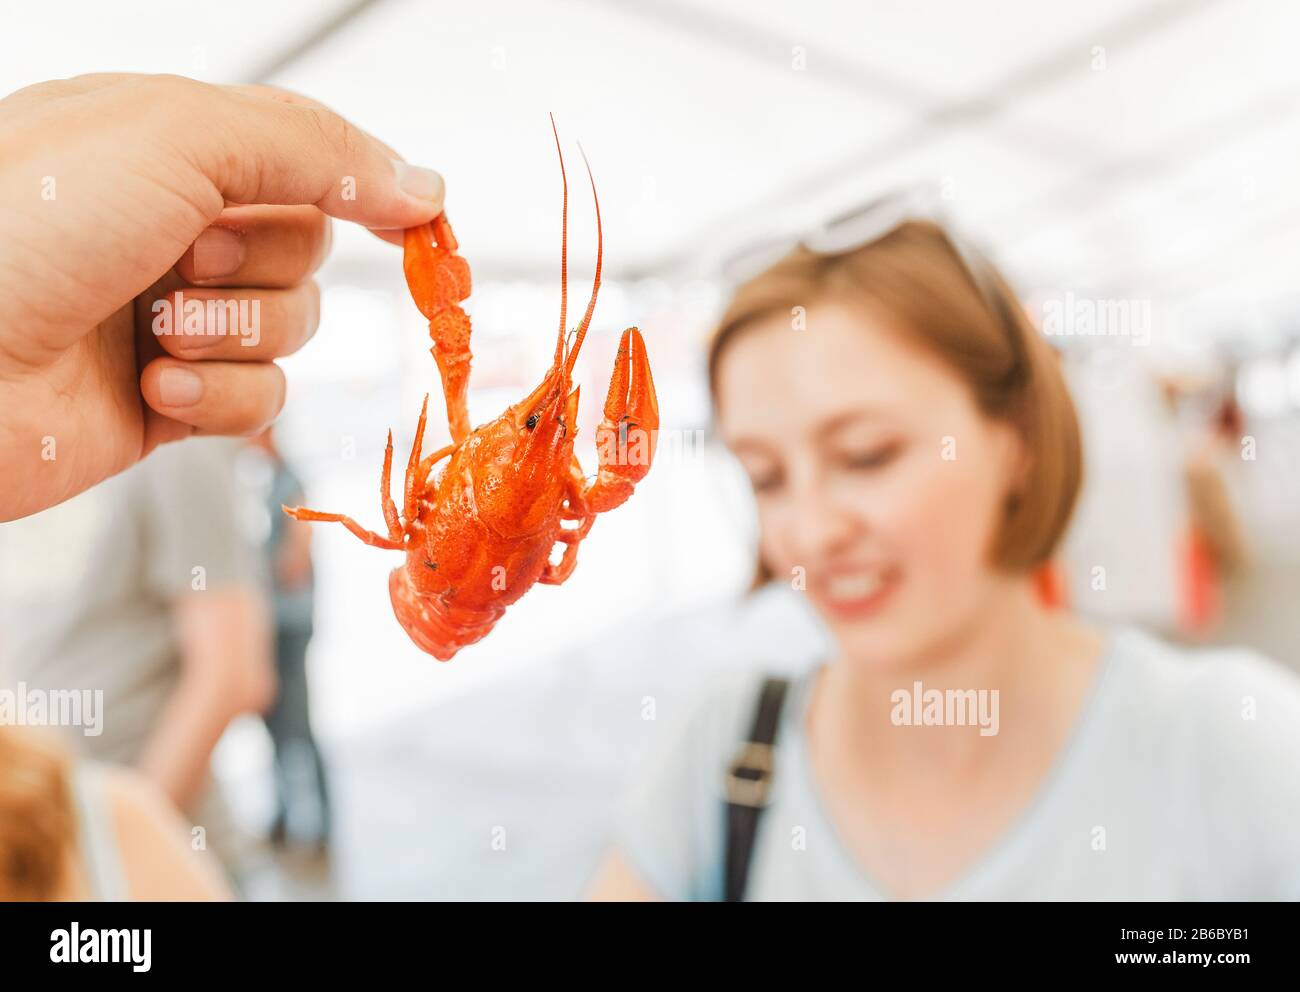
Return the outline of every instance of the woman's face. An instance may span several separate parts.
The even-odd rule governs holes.
[[[940,649],[972,628],[1008,582],[990,567],[988,554],[1022,450],[1011,426],[982,416],[967,385],[937,357],[863,310],[830,303],[809,309],[803,330],[778,317],[744,330],[724,350],[717,372],[720,431],[752,480],[759,512],[762,557],[779,581],[805,582],[806,592],[849,658],[877,665],[905,664]]]

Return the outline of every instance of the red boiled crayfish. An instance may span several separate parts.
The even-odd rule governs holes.
[[[562,152],[552,119],[564,190],[563,199],[560,319],[553,363],[537,388],[492,421],[470,430],[466,398],[471,361],[471,321],[459,304],[471,294],[471,275],[445,214],[404,233],[404,273],[415,304],[428,321],[433,355],[440,373],[452,443],[423,457],[422,450],[428,401],[426,393],[406,471],[401,512],[391,496],[392,434],[390,429],[381,472],[381,500],[387,535],[371,532],[346,515],[284,507],[297,520],[339,522],[368,545],[405,552],[405,562],[389,574],[389,590],[396,618],[417,646],[444,662],[488,633],[508,608],[537,582],[559,586],[573,573],[578,548],[598,515],[622,505],[651,467],[659,424],[657,400],[643,337],[635,326],[623,331],[596,441],[600,469],[592,482],[587,480],[573,450],[580,389],[571,387],[572,372],[593,315],[600,286],[603,244],[599,202],[589,165],[598,236],[594,281],[587,309],[571,337],[566,334],[568,189]],[[556,544],[565,546],[559,561],[550,560]],[[432,479],[433,470],[444,458],[448,461]]]

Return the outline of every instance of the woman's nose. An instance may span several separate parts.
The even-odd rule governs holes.
[[[865,523],[860,513],[837,498],[832,488],[823,479],[813,478],[798,488],[791,503],[790,516],[786,523],[791,549],[811,564],[832,555],[850,545],[865,529]]]

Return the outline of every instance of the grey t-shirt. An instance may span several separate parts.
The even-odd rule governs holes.
[[[62,504],[28,518],[0,525],[0,684],[13,689],[21,683],[27,693],[60,690],[102,690],[102,732],[87,734],[84,726],[59,728],[78,751],[96,760],[129,764],[137,760],[180,676],[180,654],[173,614],[175,601],[229,584],[261,583],[262,574],[250,527],[255,526],[256,499],[236,482],[236,464],[243,443],[228,438],[198,438],[162,446],[136,466]],[[224,811],[209,800],[198,812],[210,835],[220,832]]]
[[[1069,739],[1034,798],[1012,826],[973,866],[931,898],[944,900],[1300,900],[1300,680],[1282,667],[1247,652],[1181,652],[1133,629],[1115,632],[1094,685]],[[724,857],[723,773],[749,729],[761,679],[749,672],[721,679],[666,736],[635,778],[617,817],[615,843],[634,869],[664,898],[683,900],[721,899]],[[812,776],[804,724],[813,672],[798,678],[788,693],[777,745],[772,796],[756,838],[746,898],[753,900],[879,900],[891,898],[855,862],[828,819]]]

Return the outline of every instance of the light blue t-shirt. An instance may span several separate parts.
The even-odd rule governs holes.
[[[1009,829],[963,874],[931,898],[940,900],[1300,900],[1300,678],[1249,651],[1180,651],[1133,629],[1114,633],[1093,686],[1068,740],[1035,796]],[[717,900],[722,897],[725,825],[722,778],[751,725],[761,677],[749,672],[720,679],[657,745],[625,796],[616,824],[615,844],[637,873],[662,897],[679,900]],[[755,840],[746,898],[753,900],[880,900],[890,898],[860,869],[828,819],[811,774],[805,723],[813,672],[796,679],[787,695],[775,755],[773,791]]]

